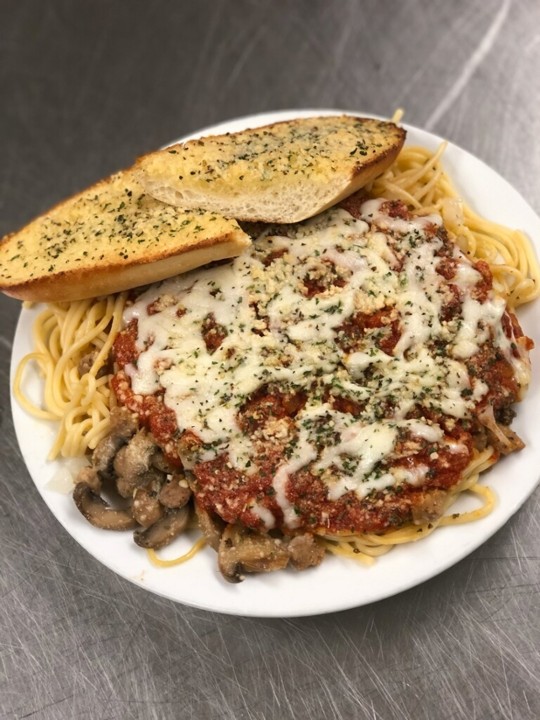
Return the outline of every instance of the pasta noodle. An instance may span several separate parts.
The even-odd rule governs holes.
[[[77,457],[95,448],[98,442],[108,434],[110,409],[114,404],[114,396],[109,386],[110,373],[106,371],[110,350],[122,323],[122,316],[127,294],[122,293],[111,297],[60,304],[50,304],[39,315],[34,326],[34,351],[23,358],[17,369],[14,380],[14,394],[23,408],[39,419],[57,421],[59,426],[56,438],[47,459],[53,460],[59,457]],[[43,406],[37,406],[25,394],[23,387],[25,369],[31,363],[35,364],[42,379],[43,389]]]
[[[193,545],[187,553],[172,559],[161,559],[153,549],[148,549],[147,551],[150,561],[154,566],[163,568],[176,566],[188,561],[194,557],[199,551],[205,547],[207,543],[205,538],[201,536]]]
[[[22,359],[15,376],[14,393],[21,406],[39,420],[57,421],[60,427],[48,459],[81,455],[94,448],[107,433],[110,411],[115,401],[109,385],[110,374],[107,370],[108,353],[121,326],[126,293],[110,297],[47,306],[37,318],[34,329],[34,351]],[[540,269],[527,237],[523,234],[482,218],[466,205],[442,167],[441,160],[447,144],[443,143],[434,154],[422,147],[405,147],[391,167],[367,188],[372,196],[403,200],[414,214],[439,213],[453,239],[472,260],[486,260],[492,272],[495,290],[505,298],[511,309],[539,297],[540,291]],[[482,504],[476,509],[462,513],[446,514],[434,522],[407,527],[380,535],[369,534],[320,538],[329,553],[358,559],[370,563],[396,545],[412,542],[427,536],[438,527],[474,521],[487,515],[494,508],[495,496],[490,489],[479,484],[479,475],[496,461],[498,454],[490,446],[475,455],[461,484],[449,498],[449,506],[461,493],[472,493]],[[24,376],[29,365],[36,365],[42,378],[43,400],[38,406],[24,394]],[[160,566],[176,565],[187,560],[206,543],[201,539],[187,554],[174,560],[162,560],[150,550],[150,562]]]

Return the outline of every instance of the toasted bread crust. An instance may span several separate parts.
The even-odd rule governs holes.
[[[359,189],[383,172],[397,156],[405,140],[405,131],[392,123],[374,119],[344,115],[307,118],[279,122],[258,128],[193,140],[143,156],[136,164],[142,184],[151,195],[163,201],[186,209],[198,207],[240,220],[284,223],[300,221],[321,212]]]
[[[202,211],[183,212],[146,196],[131,170],[117,174],[57,205],[18,232],[7,236],[0,242],[0,290],[21,300],[42,301],[68,301],[110,293],[161,280],[209,262],[237,255],[251,242],[236,222]]]
[[[7,235],[0,243],[0,290],[11,296],[30,301],[68,301],[106,294],[161,280],[209,262],[239,255],[251,241],[236,220],[284,223],[299,221],[323,211],[370,182],[390,165],[403,145],[406,132],[392,123],[346,115],[283,121],[252,130],[194,140],[142,157],[134,167],[110,177],[59,204],[15,234]]]
[[[128,266],[118,264],[100,268],[93,267],[59,272],[52,275],[35,278],[27,282],[12,285],[1,290],[7,295],[23,301],[44,302],[58,302],[71,301],[110,294],[157,282],[199,267],[208,263],[237,256],[239,242],[235,239],[226,236],[222,238],[213,238],[193,249],[177,254],[170,254],[148,262],[141,260]]]

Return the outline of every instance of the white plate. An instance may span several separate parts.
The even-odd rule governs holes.
[[[218,574],[215,553],[207,548],[185,565],[161,570],[150,565],[145,552],[135,545],[130,533],[107,532],[93,527],[79,514],[70,495],[54,489],[59,475],[67,473],[65,462],[46,462],[46,456],[53,439],[51,426],[28,416],[12,398],[13,419],[22,454],[36,486],[49,508],[71,536],[100,562],[121,576],[152,592],[191,606],[243,616],[285,617],[320,614],[355,607],[388,597],[423,582],[456,563],[483,543],[509,519],[533,491],[539,479],[540,455],[540,434],[535,432],[540,396],[540,372],[536,372],[527,397],[520,406],[514,427],[526,443],[524,450],[505,459],[486,475],[484,481],[497,491],[498,505],[487,518],[470,524],[439,529],[429,537],[417,543],[396,548],[370,568],[342,558],[328,557],[320,567],[304,572],[282,571],[266,575],[250,576],[241,584],[229,585]],[[486,217],[525,231],[534,240],[540,237],[540,220],[520,195],[501,177],[474,156],[450,144],[444,158],[445,166],[468,202]],[[227,122],[204,130],[196,135],[237,130],[293,117],[341,113],[337,110],[305,110],[262,114]],[[16,332],[12,358],[12,374],[22,356],[31,350],[31,327],[39,308],[22,311]],[[520,312],[520,319],[528,335],[533,337],[540,326],[540,306],[538,302]],[[407,142],[435,149],[442,139],[407,125]],[[190,543],[184,537],[162,555],[173,556],[186,550]],[[28,377],[27,389],[34,393],[39,389],[37,375]],[[532,359],[535,367],[540,367],[539,350],[534,350]]]

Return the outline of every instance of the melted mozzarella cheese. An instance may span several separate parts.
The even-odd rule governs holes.
[[[456,358],[465,359],[474,355],[490,336],[491,329],[499,325],[506,306],[503,298],[494,297],[482,303],[469,296],[465,296],[462,306],[462,314],[463,320],[455,339],[453,354]]]
[[[437,271],[442,241],[432,229],[442,224],[438,216],[408,219],[390,217],[379,199],[363,204],[360,220],[342,209],[332,209],[305,223],[287,228],[287,236],[265,233],[246,254],[227,264],[198,270],[148,288],[126,312],[125,321],[138,319],[138,364],[127,368],[134,393],[147,394],[163,391],[165,404],[174,411],[180,432],[193,431],[203,442],[197,461],[209,460],[225,452],[232,467],[250,474],[256,470],[257,456],[254,440],[240,429],[237,412],[253,393],[269,383],[305,393],[308,401],[295,418],[291,451],[272,479],[275,495],[288,527],[295,528],[298,520],[286,493],[290,475],[310,465],[326,483],[330,500],[352,490],[361,498],[375,490],[402,482],[421,483],[427,471],[420,467],[407,472],[377,469],[391,457],[400,433],[431,443],[443,442],[443,429],[425,420],[406,420],[407,414],[419,403],[455,418],[466,418],[488,390],[487,385],[469,376],[465,362],[491,336],[519,371],[525,372],[511,352],[509,340],[500,327],[505,302],[492,295],[482,304],[468,292],[483,278],[458,251],[457,275],[452,279],[463,291],[462,317],[445,323],[440,318],[447,296],[447,282]],[[353,352],[347,353],[340,342],[341,327],[358,312],[369,314],[384,308],[399,322],[399,337],[392,351],[386,352],[377,345],[387,326],[368,327]],[[219,348],[207,349],[203,327],[209,316],[225,331]],[[356,418],[322,399],[325,392],[359,403],[362,409]],[[270,529],[275,520],[270,512],[254,504],[252,509]],[[380,420],[379,407],[387,402],[394,413]],[[320,450],[324,431],[338,438]],[[309,282],[325,282],[321,292],[309,292]],[[157,298],[168,299],[158,304],[159,312],[148,312]]]

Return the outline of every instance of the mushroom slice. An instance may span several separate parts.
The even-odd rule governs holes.
[[[200,527],[208,543],[216,552],[218,551],[221,538],[225,525],[224,521],[216,515],[211,514],[204,509],[195,501],[195,512]]]
[[[298,570],[303,570],[320,564],[324,558],[325,552],[324,546],[317,542],[313,535],[307,533],[293,537],[289,542],[288,547],[291,565]]]
[[[497,422],[494,416],[494,411],[492,406],[488,405],[478,413],[478,420],[487,430],[490,442],[498,452],[504,455],[510,454],[512,452],[523,449],[524,443],[514,431],[510,428]]]
[[[287,544],[280,539],[250,531],[235,525],[228,525],[223,532],[218,549],[218,566],[224,578],[230,582],[237,583],[244,579],[243,573],[269,572],[285,568],[289,560],[289,555]]]
[[[89,486],[91,490],[98,494],[101,490],[102,483],[101,478],[97,470],[92,466],[86,466],[81,469],[77,475],[76,483],[82,483]]]
[[[164,473],[170,474],[175,472],[175,468],[169,461],[161,449],[156,448],[151,460],[152,466]]]
[[[119,495],[125,498],[132,498],[137,488],[142,487],[147,487],[152,484],[157,487],[161,487],[164,476],[161,472],[154,468],[150,468],[149,470],[142,473],[129,476],[123,475],[118,475],[115,481],[117,490]]]
[[[144,486],[136,488],[133,494],[132,511],[133,516],[137,523],[144,528],[150,527],[161,518],[164,512],[164,508],[159,501],[160,484],[153,481]]]
[[[449,492],[442,490],[434,489],[432,490],[427,490],[420,495],[418,502],[416,499],[411,509],[412,520],[415,525],[420,525],[434,521],[440,518],[444,512],[451,498]]]
[[[97,494],[85,483],[80,482],[74,487],[73,496],[76,506],[84,517],[93,525],[101,529],[114,530],[125,530],[134,529],[137,525],[131,514],[129,509],[114,509]]]
[[[108,435],[98,442],[92,456],[92,463],[96,470],[106,477],[110,478],[113,473],[112,466],[116,455],[122,447],[136,431],[137,427],[137,422],[136,417],[125,408],[117,407],[112,410],[110,416],[110,431]]]
[[[111,478],[113,474],[112,465],[115,457],[118,452],[126,442],[122,437],[110,434],[98,442],[92,456],[92,462],[95,469],[105,478]]]
[[[82,357],[78,364],[78,371],[80,378],[91,371],[98,356],[98,350],[93,350]],[[98,369],[95,376],[98,379],[108,374],[111,370],[111,362],[110,358],[106,358],[102,365]]]
[[[134,534],[134,541],[141,547],[145,548],[158,549],[167,545],[187,528],[190,518],[190,510],[187,505],[181,508],[167,511],[159,520],[145,530],[137,530]]]
[[[177,508],[182,507],[187,504],[192,494],[187,482],[183,473],[174,473],[167,475],[159,493],[159,502],[164,506],[168,508]]]
[[[88,373],[91,369],[99,353],[95,350],[86,354],[79,360],[78,367],[78,372],[80,377]]]
[[[130,497],[136,487],[146,483],[147,474],[151,467],[152,457],[156,449],[156,444],[152,436],[142,429],[134,435],[117,453],[114,459],[114,469],[117,475],[117,487],[120,494],[124,497]],[[154,469],[155,474],[160,472]]]

